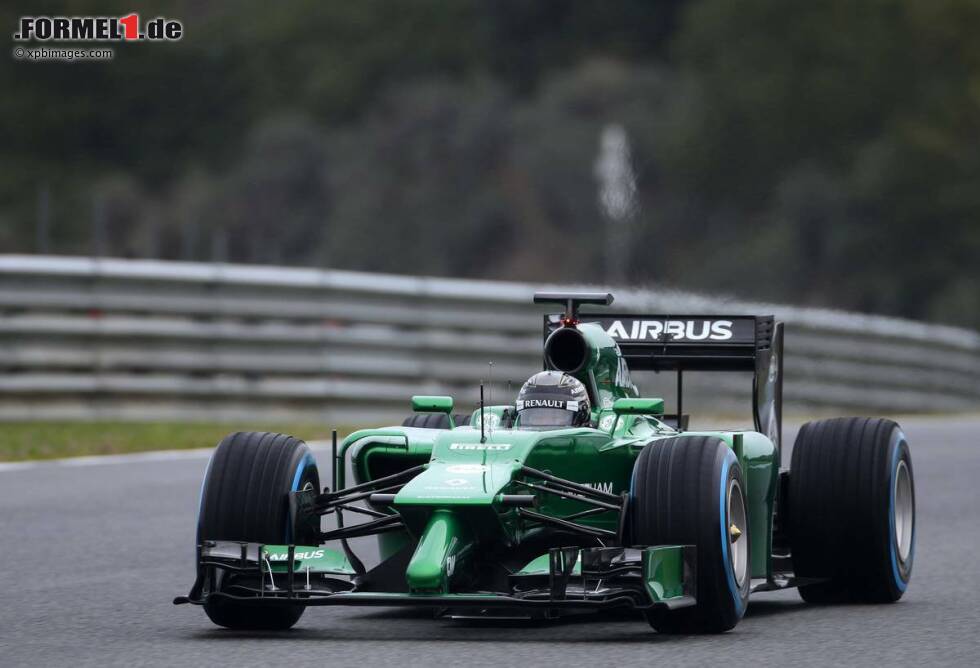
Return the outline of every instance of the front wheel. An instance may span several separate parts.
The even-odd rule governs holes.
[[[650,442],[640,454],[635,464],[630,504],[632,542],[637,545],[683,544],[697,546],[696,606],[673,611],[656,609],[646,613],[648,622],[658,631],[666,633],[699,632],[722,632],[733,628],[745,613],[751,585],[750,539],[745,497],[747,493],[741,468],[733,451],[720,438],[707,436],[682,436]]]
[[[197,542],[208,540],[242,541],[265,544],[318,544],[316,536],[291,536],[288,507],[288,492],[306,489],[319,490],[318,470],[312,454],[304,442],[283,434],[255,432],[238,432],[225,437],[217,447],[209,463],[201,496]],[[234,629],[278,630],[290,628],[299,620],[305,609],[303,605],[251,606],[246,602],[212,596],[204,605],[205,612],[215,624]],[[219,571],[218,591],[233,591],[236,584],[261,586],[261,582],[239,581],[240,575]]]

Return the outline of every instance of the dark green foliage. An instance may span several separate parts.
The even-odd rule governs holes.
[[[177,44],[116,44],[112,63],[31,63],[8,60],[0,76],[0,252],[32,252],[46,239],[35,231],[40,190],[50,191],[49,251],[276,263],[432,274],[540,280],[598,281],[622,275],[631,283],[722,290],[742,296],[868,310],[980,327],[980,187],[980,10],[970,0],[831,2],[689,0],[620,2],[428,0],[415,2],[224,2],[152,4],[138,9],[144,18],[161,14],[184,21],[186,37]],[[629,138],[637,207],[628,225],[629,251],[611,271],[594,170],[600,134],[608,124],[621,124]],[[43,8],[47,15],[126,14],[132,6],[76,1]],[[26,5],[0,10],[0,23],[13,32],[18,15],[40,12]]]

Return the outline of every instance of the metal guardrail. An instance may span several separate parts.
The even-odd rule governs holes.
[[[515,386],[541,366],[541,315],[547,308],[530,303],[534,290],[567,287],[254,266],[34,256],[0,255],[0,420],[45,419],[315,420],[347,424],[395,419],[407,413],[411,393],[453,393],[461,409],[474,406],[479,381],[487,379],[490,360],[499,401],[509,378]],[[723,300],[676,292],[615,290],[617,311],[672,313],[772,313],[786,323],[785,394],[787,409],[837,409],[862,412],[973,411],[980,407],[980,333],[896,319],[825,310]],[[689,374],[687,406],[726,410],[748,406],[751,380],[740,374]],[[637,374],[641,389],[671,397],[672,375]]]

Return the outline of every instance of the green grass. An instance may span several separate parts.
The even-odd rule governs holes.
[[[179,423],[175,422],[149,423],[119,422],[0,422],[0,461],[13,461],[141,452],[157,450],[188,449],[214,446],[225,435],[233,431],[268,431],[288,433],[304,440],[321,440],[330,438],[330,428],[324,425],[308,424],[285,424],[235,425],[216,423]]]

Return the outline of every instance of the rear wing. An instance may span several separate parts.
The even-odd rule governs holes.
[[[773,316],[737,316],[608,314],[578,313],[579,322],[597,324],[617,342],[630,370],[676,371],[678,375],[678,423],[682,421],[682,380],[684,371],[747,371],[753,373],[753,414],[755,429],[769,437],[777,447],[781,448],[783,323],[775,321]],[[545,337],[561,324],[561,314],[545,315]]]

